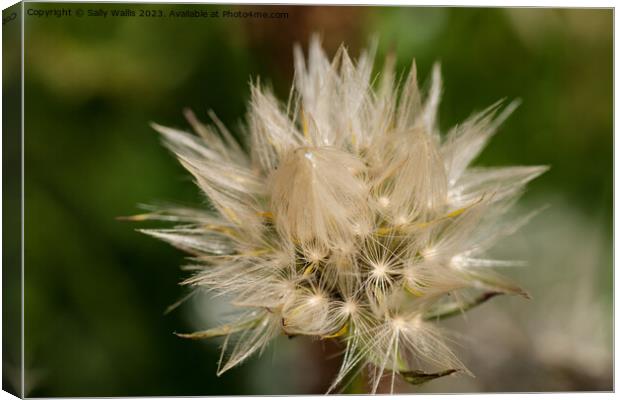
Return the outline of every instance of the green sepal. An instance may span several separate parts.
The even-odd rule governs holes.
[[[502,292],[486,292],[467,302],[452,302],[441,305],[431,310],[424,315],[424,320],[436,320],[443,319],[458,315],[467,311],[481,304],[498,295],[503,294]]]
[[[218,327],[202,331],[199,331],[191,333],[173,333],[176,335],[183,338],[192,339],[206,339],[215,337],[224,336],[244,330],[254,328],[258,325],[262,318],[254,318],[256,319],[244,320],[238,323],[228,324],[222,325]]]
[[[407,371],[401,371],[399,372],[405,381],[413,385],[420,385],[432,380],[446,376],[448,376],[459,371],[456,369],[449,369],[447,370],[441,371],[433,373],[427,373],[423,371],[419,370]]]

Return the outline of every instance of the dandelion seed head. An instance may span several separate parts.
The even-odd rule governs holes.
[[[457,256],[452,257],[450,261],[450,264],[453,268],[460,269],[464,268],[466,266],[466,262],[463,256],[461,255],[455,255]]]
[[[383,277],[387,275],[388,268],[387,264],[382,260],[380,260],[375,263],[371,263],[372,270],[372,274],[377,277]]]
[[[346,301],[345,301],[343,306],[342,309],[345,314],[350,315],[351,315],[357,312],[358,308],[358,304],[354,301],[350,299]]]
[[[399,316],[396,316],[391,319],[391,322],[395,330],[401,330],[405,328],[406,326],[406,321],[403,317]]]
[[[446,133],[438,129],[437,114],[442,86],[439,65],[433,67],[428,92],[419,90],[415,63],[404,80],[397,79],[393,62],[388,61],[378,74],[373,74],[374,50],[370,48],[353,61],[343,46],[330,61],[316,37],[311,40],[307,58],[299,47],[294,48],[295,80],[286,106],[258,82],[251,85],[246,142],[243,146],[212,112],[210,125],[202,123],[191,111],[185,114],[196,135],[154,124],[210,202],[212,210],[178,207],[155,210],[139,218],[174,222],[173,228],[143,230],[191,254],[196,264],[185,284],[227,297],[238,312],[230,323],[198,334],[202,337],[226,335],[218,375],[264,349],[277,335],[304,335],[343,342],[346,349],[331,389],[343,384],[352,371],[369,367],[373,393],[385,371],[395,375],[425,368],[467,370],[445,343],[444,333],[434,322],[476,304],[464,300],[471,291],[513,294],[524,294],[523,290],[491,270],[512,262],[486,258],[494,243],[531,217],[509,224],[506,214],[527,183],[545,171],[545,167],[478,168],[469,166],[516,105],[496,104],[476,114]]]
[[[316,293],[311,296],[308,297],[307,301],[309,305],[313,306],[322,305],[326,303],[328,299],[322,294],[320,293]]]
[[[401,215],[396,216],[394,219],[394,223],[397,227],[398,226],[404,225],[408,223],[409,219],[407,216],[401,214]]]
[[[378,200],[379,206],[382,208],[386,208],[390,205],[390,201],[388,197],[386,196],[380,196]]]

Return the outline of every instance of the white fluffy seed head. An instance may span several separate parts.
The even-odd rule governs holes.
[[[346,351],[334,388],[355,368],[365,365],[372,367],[374,391],[386,369],[394,375],[405,368],[420,369],[419,361],[437,368],[464,368],[444,343],[442,334],[429,319],[437,319],[442,310],[466,309],[461,292],[477,288],[504,293],[524,293],[489,270],[504,263],[484,256],[495,240],[512,232],[520,223],[502,223],[504,216],[529,181],[544,172],[544,167],[473,168],[468,167],[513,108],[513,103],[495,118],[499,104],[475,115],[444,136],[437,129],[437,111],[442,86],[438,64],[433,68],[429,92],[420,93],[414,65],[401,86],[395,79],[394,61],[389,58],[379,76],[377,89],[373,88],[373,50],[363,53],[355,63],[343,46],[331,62],[324,53],[317,38],[312,39],[307,60],[298,47],[295,51],[295,83],[286,108],[265,88],[253,83],[248,119],[249,155],[212,113],[212,124],[203,124],[190,112],[187,118],[199,136],[156,125],[170,148],[192,174],[213,205],[214,212],[185,208],[158,209],[139,218],[176,221],[174,228],[144,231],[191,253],[196,259],[195,272],[185,283],[231,297],[239,310],[238,320],[202,334],[206,337],[224,333],[237,343],[219,368],[221,373],[260,351],[279,333],[344,340]]]
[[[365,182],[351,171],[363,170],[363,163],[358,159],[347,152],[335,148],[325,147],[308,147],[293,150],[286,154],[277,169],[269,175],[270,205],[275,224],[281,236],[303,244],[311,242],[319,243],[323,248],[328,249],[338,243],[348,243],[354,237],[368,230],[363,228],[370,225],[369,221],[371,216],[367,201],[367,188]]]

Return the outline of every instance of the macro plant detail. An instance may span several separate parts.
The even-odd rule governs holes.
[[[191,254],[190,275],[183,283],[225,297],[237,311],[236,316],[222,326],[178,336],[197,339],[225,336],[218,372],[222,374],[262,350],[278,335],[304,335],[343,343],[342,365],[329,390],[344,386],[352,376],[365,368],[372,394],[385,378],[391,392],[397,376],[414,385],[457,372],[470,373],[448,346],[449,336],[436,322],[463,313],[499,294],[529,295],[521,288],[496,272],[495,268],[522,264],[518,261],[493,259],[487,253],[498,240],[509,235],[529,220],[533,213],[514,218],[508,214],[528,183],[546,170],[546,166],[478,167],[469,166],[517,105],[516,101],[503,107],[501,101],[474,115],[445,134],[438,132],[437,113],[442,88],[439,65],[433,67],[428,91],[424,96],[418,86],[415,62],[403,80],[397,78],[394,58],[388,57],[379,73],[373,76],[374,48],[363,52],[355,62],[342,46],[330,62],[316,37],[311,40],[307,59],[299,47],[295,48],[295,79],[287,104],[283,104],[259,82],[252,83],[245,142],[241,144],[212,112],[210,124],[202,124],[190,110],[185,115],[195,134],[154,124],[168,147],[191,174],[209,200],[210,209],[175,207],[154,209],[130,219],[173,221],[173,228],[141,230]]]

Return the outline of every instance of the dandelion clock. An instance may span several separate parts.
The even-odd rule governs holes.
[[[338,341],[342,345],[341,366],[328,391],[340,390],[354,374],[363,373],[373,394],[381,387],[393,392],[396,378],[415,384],[455,373],[472,374],[448,345],[447,334],[437,322],[460,314],[501,293],[529,297],[524,290],[494,271],[518,262],[491,258],[487,252],[499,240],[520,228],[533,214],[510,219],[507,213],[523,191],[526,184],[547,169],[540,166],[518,166],[494,168],[469,167],[517,104],[496,103],[445,133],[438,132],[437,113],[442,88],[439,65],[433,67],[426,95],[418,89],[415,63],[403,80],[396,77],[393,58],[388,58],[379,73],[373,74],[374,50],[364,51],[355,62],[342,46],[330,62],[316,37],[312,38],[306,58],[300,48],[295,48],[295,77],[289,100],[283,103],[259,83],[252,83],[244,143],[239,143],[213,113],[209,124],[202,124],[192,112],[185,113],[194,133],[154,125],[165,143],[194,178],[201,191],[208,197],[210,207],[155,209],[132,219],[173,221],[173,227],[142,230],[189,253],[191,275],[182,283],[228,299],[236,314],[226,324],[179,336],[196,340],[224,336],[219,375],[261,352],[276,336],[310,336],[320,340]]]

